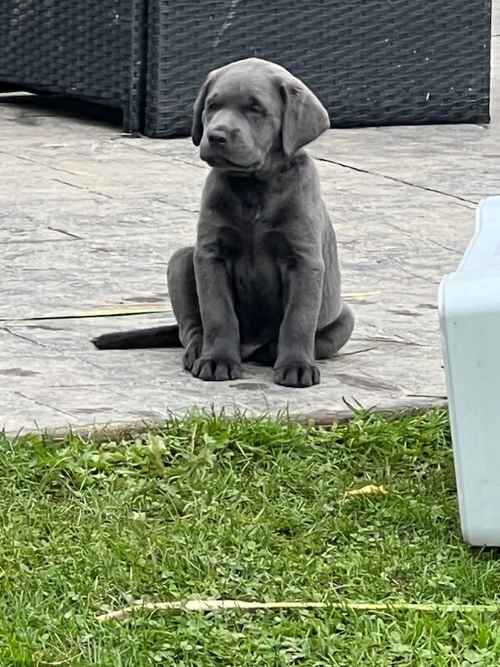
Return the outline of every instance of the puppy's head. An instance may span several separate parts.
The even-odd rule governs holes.
[[[280,66],[263,60],[252,58],[232,63],[210,73],[200,90],[194,106],[192,137],[195,145],[200,147],[200,157],[214,168],[241,175],[248,175],[264,172],[291,158],[302,147],[316,138],[330,126],[328,114],[318,99],[302,82]]]

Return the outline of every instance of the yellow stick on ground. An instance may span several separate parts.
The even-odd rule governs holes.
[[[492,604],[446,604],[393,602],[379,603],[346,602],[326,603],[306,601],[302,602],[295,601],[287,602],[256,602],[237,600],[189,600],[189,601],[150,603],[139,602],[124,608],[97,616],[97,621],[124,620],[137,611],[170,611],[174,610],[187,611],[259,610],[288,609],[308,609],[312,608],[353,610],[360,611],[411,611],[432,612],[437,611],[446,613],[467,612],[500,612],[500,605]]]
[[[371,484],[359,488],[353,489],[346,491],[344,495],[347,497],[356,496],[381,495],[387,495],[387,489],[382,485],[375,485]]]

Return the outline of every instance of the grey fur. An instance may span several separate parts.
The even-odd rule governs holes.
[[[227,380],[241,377],[243,359],[273,365],[276,383],[299,388],[319,383],[320,375],[314,359],[332,357],[349,339],[355,322],[350,308],[340,300],[341,283],[335,234],[321,195],[317,167],[302,148],[330,126],[327,112],[313,93],[298,79],[276,64],[253,58],[232,63],[210,73],[201,89],[194,106],[192,141],[200,148],[200,157],[212,167],[204,186],[196,245],[176,252],[168,266],[169,293],[178,326],[103,335],[93,341],[100,349],[184,345],[184,367],[202,380]]]

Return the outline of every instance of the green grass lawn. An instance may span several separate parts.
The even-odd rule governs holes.
[[[500,563],[494,550],[471,550],[461,541],[447,418],[441,411],[392,421],[366,414],[330,431],[279,422],[201,418],[169,423],[159,430],[134,439],[96,444],[71,436],[61,443],[37,436],[10,441],[0,436],[1,464],[0,473],[0,667],[26,665],[172,665],[177,667],[319,665],[420,665],[428,667],[500,664],[499,614],[476,611],[365,611],[326,609],[243,612],[139,612],[126,621],[97,622],[96,614],[126,606],[133,600],[164,601],[211,598],[269,601],[491,603],[500,598]],[[387,495],[345,496],[346,491],[369,484],[384,484]]]

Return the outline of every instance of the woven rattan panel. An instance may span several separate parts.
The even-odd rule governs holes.
[[[323,0],[308,2],[301,0],[149,0],[149,40],[146,121],[146,133],[152,136],[171,136],[189,134],[192,104],[198,87],[210,69],[243,57],[258,56],[280,63],[304,80],[317,94],[328,109],[335,125],[341,127],[371,125],[443,122],[486,122],[489,117],[490,0],[484,0],[342,0]]]
[[[145,19],[142,0],[0,0],[0,81],[19,84],[29,89],[61,93],[92,100],[123,109],[126,119],[134,118],[133,125],[138,123],[141,83],[140,79],[145,47]]]

